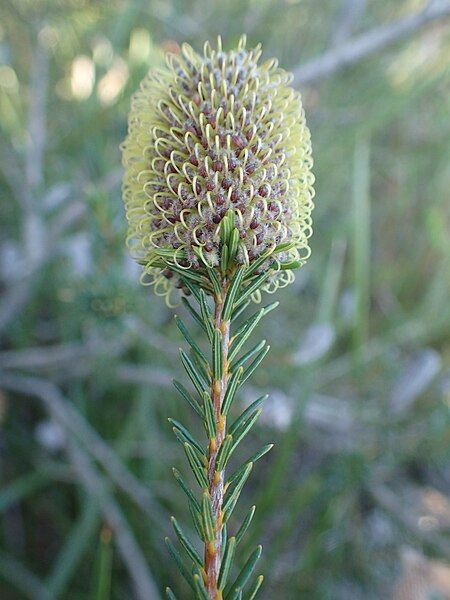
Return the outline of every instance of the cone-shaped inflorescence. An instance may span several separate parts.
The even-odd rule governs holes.
[[[221,600],[255,597],[262,583],[262,576],[254,577],[253,572],[262,550],[259,546],[248,556],[239,557],[238,546],[251,522],[255,506],[236,519],[233,513],[242,489],[256,461],[272,448],[269,443],[238,466],[236,448],[258,420],[265,397],[258,398],[240,414],[231,418],[238,389],[249,378],[270,350],[265,341],[255,342],[251,337],[261,319],[279,304],[274,302],[245,317],[244,313],[251,300],[259,301],[262,290],[271,291],[293,280],[292,270],[304,263],[309,254],[313,184],[310,138],[299,94],[289,86],[291,76],[278,68],[274,59],[259,65],[260,47],[247,51],[244,36],[235,50],[223,52],[220,40],[215,50],[207,43],[202,57],[185,45],[181,55],[168,55],[166,68],[150,72],[133,98],[127,137],[123,145],[124,179],[124,199],[129,226],[128,244],[143,269],[143,283],[154,283],[156,293],[169,297],[177,289],[184,305],[203,332],[208,347],[196,341],[183,321],[176,316],[176,323],[188,346],[188,351],[180,350],[181,361],[191,383],[190,390],[177,381],[174,386],[203,422],[207,442],[198,441],[184,425],[170,418],[175,436],[182,444],[192,475],[188,482],[177,469],[173,471],[176,480],[186,495],[193,524],[203,548],[189,540],[176,518],[171,519],[182,553],[167,539],[168,549],[195,598]],[[167,597],[176,597],[168,587]]]
[[[278,68],[275,59],[259,64],[260,48],[246,50],[244,36],[235,51],[222,51],[220,40],[216,51],[206,43],[203,56],[196,53],[187,45],[183,46],[182,55],[167,55],[167,68],[151,70],[132,100],[128,135],[123,145],[124,179],[124,198],[129,227],[128,241],[132,252],[144,267],[144,281],[155,284],[157,294],[167,294],[182,284],[177,274],[163,263],[194,271],[220,266],[223,258],[219,224],[228,211],[232,211],[232,225],[237,230],[232,250],[236,264],[251,265],[262,256],[270,254],[258,267],[257,273],[269,267],[274,270],[263,287],[271,289],[292,280],[291,269],[303,263],[309,254],[308,238],[311,234],[312,186],[310,133],[306,126],[300,94],[289,86],[291,75]]]

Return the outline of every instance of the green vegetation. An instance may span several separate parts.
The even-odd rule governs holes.
[[[431,594],[450,594],[427,572],[450,557],[450,415],[450,297],[448,60],[450,37],[448,16],[437,19],[325,76],[296,69],[350,39],[421,10],[421,2],[246,1],[87,2],[4,1],[0,8],[0,336],[0,595],[2,599],[161,598],[168,583],[178,598],[189,597],[190,590],[168,553],[163,539],[173,533],[168,515],[186,515],[180,480],[170,469],[186,473],[186,463],[166,416],[186,425],[196,438],[202,434],[197,416],[170,383],[173,375],[184,382],[178,355],[180,333],[171,311],[138,281],[139,270],[126,255],[119,145],[125,134],[129,99],[150,65],[160,64],[165,51],[186,40],[197,49],[220,32],[228,48],[246,31],[249,46],[263,41],[265,57],[278,56],[282,67],[296,72],[312,136],[316,185],[312,255],[292,286],[276,294],[281,306],[259,324],[258,334],[272,349],[230,409],[230,424],[243,408],[269,391],[259,422],[240,444],[240,457],[255,461],[267,439],[276,445],[255,464],[231,519],[234,533],[241,522],[252,520],[239,546],[228,581],[234,581],[259,542],[265,547],[256,571],[268,574],[259,593],[261,598],[332,600],[400,598],[401,587],[418,564]],[[176,310],[198,340],[202,318],[196,330],[185,306]],[[193,538],[189,519],[179,519],[179,527]],[[230,457],[230,474],[240,465]],[[275,299],[265,295],[263,307]]]

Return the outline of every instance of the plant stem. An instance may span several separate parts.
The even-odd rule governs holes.
[[[215,296],[214,327],[222,332],[221,352],[222,356],[222,374],[220,380],[212,377],[211,394],[217,430],[215,438],[210,439],[208,454],[208,477],[209,489],[215,526],[215,541],[205,541],[205,553],[204,557],[205,567],[205,586],[211,600],[222,600],[222,593],[217,589],[217,585],[221,562],[222,536],[222,507],[224,492],[224,472],[216,472],[216,460],[221,445],[225,437],[226,427],[226,420],[221,413],[221,408],[227,387],[228,379],[228,355],[230,332],[230,321],[222,318],[223,305],[227,290],[227,284],[226,279],[222,285],[221,295]]]

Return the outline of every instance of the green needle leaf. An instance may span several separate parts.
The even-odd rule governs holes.
[[[248,464],[253,463],[263,456],[273,448],[273,444],[267,444],[261,449],[253,455],[238,469],[231,475],[228,481],[228,485],[233,485],[233,484],[245,469]]]
[[[210,496],[208,492],[204,492],[202,499],[202,514],[204,527],[206,538],[210,541],[214,541],[216,536],[216,531]]]
[[[181,348],[180,350],[180,355],[182,363],[190,379],[200,396],[202,396],[203,392],[207,390],[204,383],[201,375],[191,359]]]
[[[209,596],[204,586],[203,580],[201,576],[195,573],[194,577],[194,581],[196,596],[197,600],[210,600]]]
[[[175,532],[182,546],[191,559],[201,567],[203,563],[199,555],[180,527],[174,516],[172,516],[171,519]]]
[[[182,424],[175,420],[171,418],[167,419],[172,425],[175,433],[178,432],[181,434],[181,440],[183,444],[186,442],[190,443],[198,452],[200,456],[204,456],[204,452],[201,446],[193,437],[190,433]]]
[[[176,380],[173,380],[173,384],[177,390],[181,395],[190,405],[197,414],[203,419],[204,415],[203,410],[199,403],[194,399],[188,391],[181,383]]]
[[[249,418],[245,421],[243,423],[237,431],[235,431],[233,448],[232,448],[231,452],[235,451],[234,450],[251,429],[256,422],[260,415],[263,409],[258,409],[253,412]]]
[[[206,363],[208,363],[206,356],[192,337],[187,328],[181,319],[176,315],[174,316],[178,328],[187,342],[200,359]]]
[[[252,315],[238,330],[235,335],[233,339],[228,358],[230,362],[236,357],[240,349],[250,336],[256,327],[260,320],[264,314],[264,310],[262,307],[258,312]]]
[[[202,289],[200,292],[199,302],[201,313],[201,315],[208,337],[210,343],[212,342],[214,329],[213,327],[211,313],[207,301],[207,297],[204,291]]]
[[[229,257],[229,249],[227,244],[223,244],[221,248],[221,261],[220,265],[223,276],[226,272],[228,267]]]
[[[247,409],[236,419],[230,427],[229,432],[233,436],[240,426],[250,417],[251,413],[259,407],[268,397],[267,393],[266,395],[262,396],[249,405]]]
[[[227,415],[233,401],[237,389],[240,383],[240,379],[243,373],[243,369],[244,368],[240,367],[232,373],[231,377],[230,377],[221,408],[221,413],[224,417]]]
[[[271,303],[263,308],[264,313],[263,314],[264,317],[266,315],[279,306],[279,301],[274,301],[276,302]]]
[[[264,579],[263,575],[259,575],[253,584],[250,588],[248,592],[247,600],[254,600],[262,584]]]
[[[192,306],[187,299],[183,296],[181,300],[183,304],[189,312],[194,319],[202,329],[206,331],[205,326],[200,315]]]
[[[189,443],[185,443],[184,446],[188,461],[191,468],[198,483],[201,488],[208,488],[208,482],[204,468],[199,458],[195,452],[193,448]]]
[[[189,280],[189,279],[183,278],[183,283],[189,290],[197,300],[199,303],[200,301],[200,292],[203,291],[202,288],[197,285],[192,281]]]
[[[169,600],[177,600],[176,596],[175,596],[172,591],[168,586],[166,589],[166,595]]]
[[[226,545],[225,550],[222,561],[218,581],[218,586],[219,590],[223,590],[226,584],[228,575],[231,567],[234,555],[236,544],[236,537],[230,537]]]
[[[231,452],[233,442],[233,438],[231,435],[227,435],[222,443],[218,452],[216,461],[215,470],[219,472],[223,470],[225,467]]]
[[[252,471],[253,463],[249,463],[243,471],[239,477],[236,481],[235,486],[233,490],[227,494],[225,501],[223,505],[223,521],[227,522],[233,511],[243,487],[251,472]]]
[[[245,310],[249,305],[250,303],[250,301],[248,300],[235,310],[233,312],[231,318],[232,321],[235,321]]]
[[[236,304],[236,308],[238,306],[250,298],[253,293],[258,290],[261,286],[271,274],[271,270],[267,270],[260,275],[244,289],[239,299]]]
[[[215,294],[220,297],[221,293],[221,285],[216,272],[214,268],[209,268],[208,271],[209,277],[211,281],[213,289]]]
[[[241,384],[244,384],[246,380],[250,377],[268,353],[270,349],[270,345],[269,345],[261,351],[253,361],[245,370],[242,376]]]
[[[238,588],[233,589],[230,593],[231,595],[226,596],[226,600],[242,600],[242,589],[238,587]]]
[[[213,376],[216,381],[222,378],[223,371],[222,348],[222,334],[220,329],[215,329],[213,339],[212,359],[213,367]]]
[[[197,512],[191,502],[188,503],[190,512],[195,528],[200,539],[204,542],[206,539],[206,535],[202,518],[201,511]]]
[[[258,259],[251,263],[251,264],[247,270],[245,279],[247,279],[251,277],[266,261],[273,251],[270,248],[269,250],[261,255]]]
[[[236,544],[239,544],[246,532],[252,521],[254,514],[255,514],[256,506],[252,506],[243,521],[235,537],[236,537]]]
[[[237,228],[233,228],[230,235],[229,240],[229,264],[232,264],[234,261],[238,247],[238,245],[240,237],[239,231]]]
[[[192,589],[194,589],[193,581],[191,575],[185,566],[179,554],[168,537],[166,537],[165,540],[166,545],[170,554],[176,563],[178,568],[180,572],[187,582]]]
[[[175,478],[177,482],[183,490],[197,511],[200,512],[200,505],[196,498],[191,490],[184,481],[179,471],[175,468],[172,469]]]
[[[223,307],[222,316],[223,320],[230,320],[232,312],[242,282],[243,276],[245,272],[245,266],[240,266],[235,272],[227,292]]]
[[[246,563],[233,584],[230,588],[231,590],[242,589],[245,585],[250,577],[253,571],[255,566],[261,555],[262,551],[262,546],[258,546],[253,552],[248,559]],[[225,597],[225,600],[230,600],[233,596],[229,592]]]
[[[209,439],[216,438],[217,430],[213,405],[209,393],[205,392],[203,396],[204,398],[204,402],[205,424],[206,428]]]
[[[266,344],[266,340],[262,340],[262,341],[255,345],[254,347],[241,357],[241,358],[231,365],[230,370],[232,371],[237,368],[238,368],[260,351],[265,345]]]

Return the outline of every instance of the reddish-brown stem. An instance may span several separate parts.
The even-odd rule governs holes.
[[[216,526],[215,541],[206,541],[204,558],[205,570],[205,586],[211,600],[221,600],[222,596],[217,586],[221,563],[222,537],[222,507],[224,492],[224,473],[216,471],[216,460],[218,452],[225,436],[226,426],[226,420],[221,414],[221,408],[228,382],[228,355],[230,331],[230,320],[224,321],[222,317],[223,304],[227,287],[224,282],[221,296],[215,297],[214,327],[222,332],[222,344],[221,348],[223,369],[220,381],[212,378],[211,395],[214,409],[217,431],[216,437],[210,440],[208,454],[208,481],[214,519]]]

